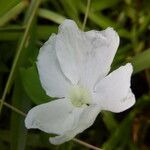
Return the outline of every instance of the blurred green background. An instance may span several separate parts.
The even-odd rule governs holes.
[[[27,132],[24,126],[24,114],[15,113],[11,108],[6,107],[7,103],[17,108],[23,112],[27,113],[29,109],[38,104],[46,102],[53,99],[45,95],[44,91],[41,87],[35,64],[36,59],[39,49],[52,33],[57,32],[58,25],[66,18],[74,19],[81,29],[82,26],[87,5],[87,0],[5,0],[1,0],[0,3],[0,95],[1,99],[0,102],[4,100],[6,102],[0,110],[0,150],[86,150],[90,149],[72,141],[59,146],[54,146],[49,143],[48,140],[49,135],[37,130],[31,130]],[[131,62],[134,67],[134,73],[132,77],[132,89],[135,94],[137,100],[136,105],[127,111],[117,114],[104,111],[99,115],[94,125],[81,134],[76,137],[80,139],[105,150],[150,150],[150,77],[150,10],[150,0],[91,0],[90,8],[85,30],[85,31],[94,29],[101,30],[109,26],[113,27],[120,34],[120,45],[112,65],[112,70],[127,62]]]

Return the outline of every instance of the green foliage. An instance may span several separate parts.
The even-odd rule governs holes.
[[[147,50],[146,50],[143,52],[134,57],[131,62],[132,62],[132,63],[134,67],[134,73],[137,73],[143,70],[144,69],[146,69],[150,67],[150,49],[149,49]]]
[[[28,1],[22,1],[8,11],[2,16],[0,18],[0,27],[7,23],[8,22],[19,14],[24,10],[28,3],[26,2]]]
[[[14,7],[20,2],[22,1],[20,0],[15,0],[13,1],[8,0],[4,1],[0,1],[0,16],[3,16],[4,15],[10,10]]]
[[[39,104],[47,102],[51,100],[51,98],[46,95],[45,92],[42,87],[40,81],[38,77],[38,74],[35,66],[31,67],[27,69],[21,69],[21,74],[23,86],[25,91],[30,98],[35,104]]]
[[[150,145],[148,144],[149,120],[149,116],[150,96],[149,92],[150,88],[150,56],[149,41],[150,37],[149,32],[150,16],[149,7],[150,9],[149,1],[143,0],[91,0],[90,10],[85,30],[89,30],[93,29],[100,30],[105,28],[111,26],[120,34],[120,45],[112,66],[112,70],[123,64],[129,62],[133,63],[134,71],[132,86],[137,98],[137,104],[131,109],[118,115],[103,111],[93,126],[85,132],[79,135],[79,138],[89,143],[105,149],[106,150],[143,150],[150,149]],[[41,85],[35,63],[39,49],[52,33],[57,33],[57,26],[66,18],[74,19],[81,28],[82,26],[87,4],[86,0],[61,0],[57,1],[51,0],[30,0],[7,0],[3,1],[1,0],[0,3],[0,86],[0,97],[15,107],[24,112],[28,112],[32,105],[35,105],[47,102],[54,99],[47,96]],[[76,150],[74,149],[84,150],[89,149],[71,141],[60,146],[54,146],[48,143],[48,139],[49,135],[39,132],[30,132],[28,133],[24,126],[24,117],[9,109],[4,106],[1,108],[0,129],[0,150],[36,150],[40,149],[63,150]]]

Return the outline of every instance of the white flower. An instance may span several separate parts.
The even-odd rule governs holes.
[[[65,20],[60,26],[57,35],[53,34],[40,50],[37,61],[37,66],[41,83],[48,96],[58,97],[59,99],[35,107],[29,111],[25,120],[25,124],[27,128],[37,128],[48,133],[53,133],[59,135],[50,138],[50,142],[54,144],[60,144],[70,140],[93,124],[97,116],[101,110],[107,110],[113,112],[120,112],[125,110],[132,106],[135,102],[135,97],[130,88],[130,83],[132,71],[132,65],[129,63],[108,74],[110,67],[119,44],[119,35],[111,28],[101,31],[94,31],[94,30],[86,32],[80,31],[74,21],[70,20]]]

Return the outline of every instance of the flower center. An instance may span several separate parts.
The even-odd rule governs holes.
[[[74,105],[72,106],[78,107],[82,107],[84,104],[89,105],[90,104],[92,99],[91,96],[90,91],[89,93],[88,89],[85,88],[80,86],[73,86],[70,90],[69,95],[69,99],[70,99],[72,104]]]

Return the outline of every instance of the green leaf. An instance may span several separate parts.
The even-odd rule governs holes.
[[[21,13],[27,6],[28,5],[27,1],[22,1],[19,3],[10,10],[4,14],[4,15],[0,17],[0,27],[4,25],[12,19],[16,17],[17,17],[17,15]]]
[[[48,149],[52,150],[50,149],[55,150],[54,146],[50,144],[48,140],[49,136],[48,134],[42,133],[28,133],[27,137],[26,135],[27,141],[26,139],[27,143],[26,141],[26,146],[31,147],[31,149],[39,147],[37,148],[50,148]],[[11,134],[10,130],[0,130],[0,141],[9,143],[11,142]],[[17,140],[19,139],[15,137],[16,141]]]
[[[40,17],[53,21],[56,23],[61,24],[66,18],[63,16],[55,12],[49,10],[43,9],[39,9],[38,14]]]
[[[81,29],[82,26],[82,22],[80,21],[79,14],[79,10],[77,9],[79,9],[78,5],[78,1],[74,0],[60,0],[60,2],[65,12],[65,13],[68,17],[68,18],[72,19],[78,24]]]
[[[32,0],[32,1],[29,8],[29,12],[31,12],[30,16],[28,16],[25,18],[25,22],[24,23],[26,27],[26,28],[22,36],[19,41],[17,51],[14,59],[13,62],[10,73],[8,77],[8,79],[4,89],[3,96],[2,95],[3,99],[4,100],[6,96],[6,95],[10,89],[13,82],[17,74],[18,73],[16,73],[21,63],[23,58],[26,59],[22,56],[27,52],[23,51],[27,49],[24,47],[28,47],[29,39],[30,38],[29,34],[31,30],[30,30],[34,22],[34,17],[36,16],[36,12],[38,8],[41,1],[40,0],[36,1],[37,0]],[[0,107],[0,112],[2,108],[2,107],[1,102]],[[27,13],[28,15],[28,12]]]
[[[23,37],[23,39],[21,39],[21,43],[19,43],[19,52],[20,54],[17,53],[17,57],[15,57],[15,67],[13,63],[13,69],[16,69],[16,65],[17,67],[17,68],[15,76],[16,76],[15,81],[15,85],[13,90],[12,103],[13,106],[20,109],[20,110],[24,112],[29,110],[30,108],[31,102],[28,97],[24,91],[22,86],[19,72],[19,68],[23,66],[28,66],[28,59],[29,57],[33,59],[31,60],[34,60],[36,55],[36,45],[35,47],[36,39],[36,31],[35,33],[36,25],[36,18],[34,14],[32,17],[27,19],[27,22],[28,26],[24,32]],[[24,125],[24,117],[26,116],[21,116],[21,115],[14,112],[12,112],[11,121],[11,150],[25,150],[26,144],[27,130]],[[35,11],[32,6],[35,5],[37,5],[36,7],[38,7],[37,2],[39,4],[38,2],[33,0],[30,5],[29,10],[28,8],[27,14],[32,8],[33,10],[32,14]],[[9,77],[10,80],[7,81],[11,81],[14,74],[14,72],[11,72],[11,76],[9,76]]]
[[[22,29],[20,26],[17,30],[17,27],[15,30],[13,26],[8,27],[10,28],[0,28],[0,41],[12,41],[19,40],[20,36],[22,36],[22,33],[24,30],[23,26]],[[52,25],[38,25],[40,26],[36,27],[37,37],[40,40],[44,40],[42,39],[47,40],[49,38],[52,33],[56,33],[58,29],[58,26],[54,25],[56,26]]]
[[[38,76],[37,70],[35,66],[31,67],[27,69],[21,69],[21,75],[23,86],[26,92],[29,97],[35,104],[39,104],[47,102],[51,100],[53,98],[48,97],[45,93],[45,92],[42,87]]]
[[[103,145],[103,149],[108,150],[115,150],[119,147],[121,148],[119,149],[124,149],[124,145],[126,145],[126,143],[127,143],[130,136],[131,123],[135,115],[135,113],[131,112],[122,122],[112,134],[108,141]],[[122,138],[123,135],[123,140]]]
[[[46,40],[49,38],[52,33],[56,33],[58,29],[58,26],[54,26],[53,24],[53,26],[49,25],[41,25],[43,26],[38,26],[37,29],[37,33],[38,39],[43,40],[43,39]]]
[[[91,8],[95,11],[98,11],[112,7],[121,1],[122,0],[110,0],[112,1],[108,0],[100,0],[102,1],[93,0],[91,4]]]
[[[150,49],[149,49],[147,50],[146,50],[143,52],[134,57],[133,58],[131,62],[133,64],[134,72],[135,73],[137,73],[144,70],[145,69],[149,68],[150,66]]]
[[[103,116],[103,120],[107,128],[111,133],[117,128],[118,124],[118,123],[115,118],[113,113],[105,111],[102,112]]]
[[[14,1],[10,0],[12,1],[8,0],[3,1],[1,0],[0,3],[0,17],[3,15],[15,6],[20,2],[22,1],[20,0],[12,0]]]
[[[16,114],[18,113],[12,111],[11,116],[11,150],[25,150],[26,140],[27,134],[27,130],[24,125],[24,116],[19,115],[21,114]],[[15,85],[12,98],[12,105],[17,108],[18,108],[23,111],[24,111],[30,108],[30,102],[26,99],[28,99],[24,93],[22,87],[20,83],[20,80],[18,76],[16,83],[15,81]]]

